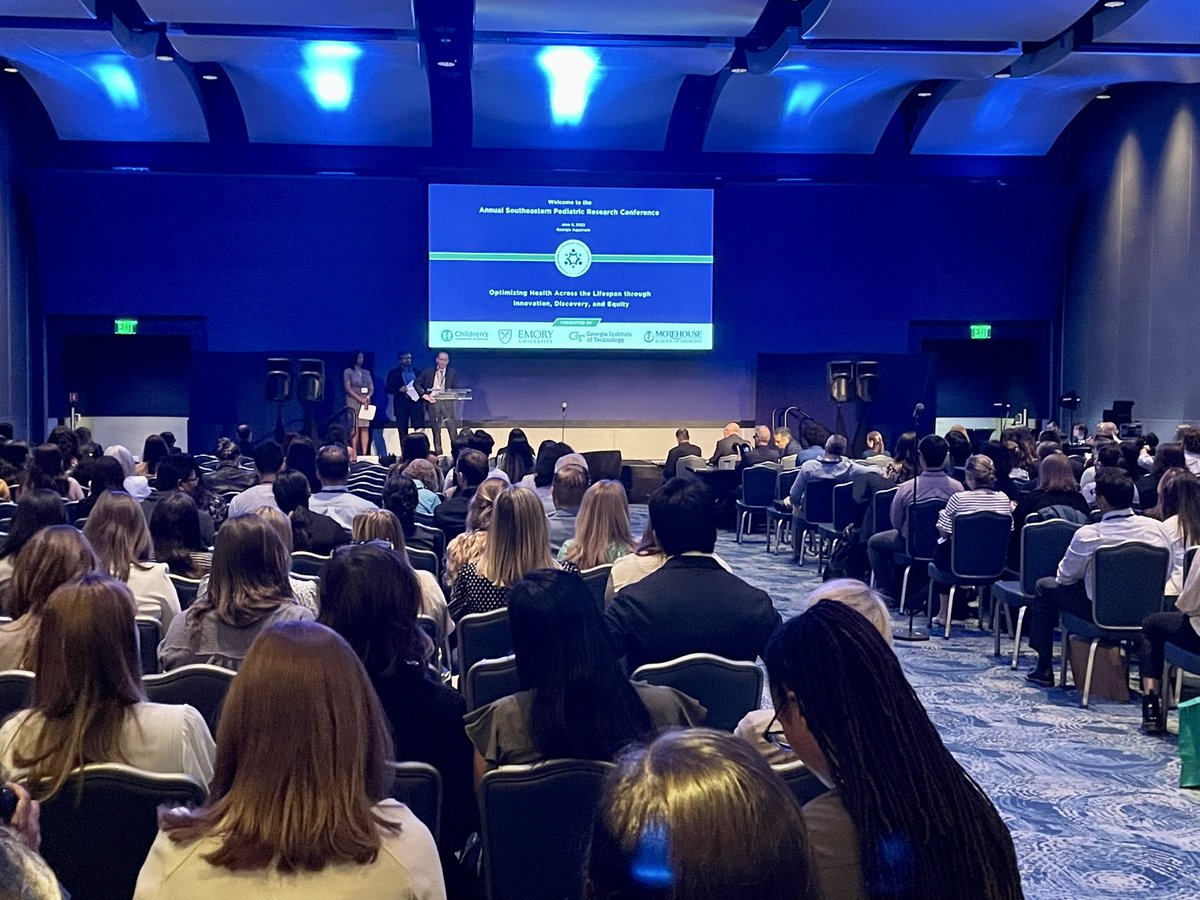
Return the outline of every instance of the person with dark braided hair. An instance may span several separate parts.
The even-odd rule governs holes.
[[[806,804],[802,811],[808,833],[810,861],[823,898],[863,897],[896,900],[1020,900],[1023,895],[1014,847],[1009,832],[987,796],[947,750],[887,643],[865,617],[842,603],[818,603],[778,628],[764,652],[777,718],[792,749],[831,790]]]

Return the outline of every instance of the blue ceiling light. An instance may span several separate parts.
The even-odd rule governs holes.
[[[140,96],[133,78],[120,57],[112,56],[91,64],[90,70],[95,79],[105,91],[114,108],[124,110],[134,110],[140,107]]]
[[[591,48],[567,46],[546,47],[537,55],[537,62],[548,80],[551,114],[555,125],[578,126],[582,121],[590,95],[598,78],[599,63],[597,53]]]
[[[306,65],[299,72],[318,107],[326,111],[343,111],[347,109],[353,96],[355,69],[363,51],[361,47],[351,43],[331,41],[306,42],[300,49]]]
[[[810,81],[800,81],[790,88],[784,108],[784,119],[790,119],[795,115],[808,116],[813,110],[825,93],[825,87],[822,82]]]

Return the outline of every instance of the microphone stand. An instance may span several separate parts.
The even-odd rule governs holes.
[[[562,413],[560,435],[560,442],[565,443],[565,423],[568,405],[564,400],[561,407]]]

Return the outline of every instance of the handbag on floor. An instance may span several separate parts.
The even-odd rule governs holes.
[[[1179,720],[1179,731],[1178,744],[1181,762],[1180,779],[1180,788],[1200,788],[1200,696],[1179,704],[1178,708]]]

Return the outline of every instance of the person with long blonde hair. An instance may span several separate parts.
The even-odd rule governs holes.
[[[314,613],[295,602],[288,579],[290,557],[273,526],[264,519],[251,515],[231,518],[222,526],[215,550],[206,592],[191,605],[185,614],[175,618],[158,650],[159,660],[165,670],[192,663],[211,663],[238,670],[254,639],[273,622],[315,619]]]
[[[36,676],[32,707],[15,714],[0,727],[0,765],[13,779],[25,781],[43,801],[60,791],[73,768],[92,763],[116,762],[155,772],[187,774],[206,785],[212,774],[213,741],[203,717],[189,705],[147,703],[142,686],[134,601],[127,585],[107,575],[91,571],[58,587],[45,602],[33,650],[33,670]]]
[[[169,577],[167,562],[153,562],[154,547],[143,511],[137,501],[124,491],[107,491],[98,499],[83,530],[101,563],[101,568],[128,585],[137,603],[138,614],[152,616],[161,620],[165,632],[181,609],[176,589]]]
[[[546,516],[540,498],[531,490],[518,486],[510,486],[498,494],[495,501],[487,545],[478,563],[467,563],[461,570],[453,588],[449,606],[450,614],[456,621],[466,614],[484,612],[505,607],[509,588],[534,570],[560,567],[551,556]],[[567,562],[563,567],[578,570],[575,565]]]
[[[477,563],[482,557],[487,544],[487,536],[491,523],[495,499],[508,485],[502,478],[489,478],[483,482],[472,497],[468,509],[465,532],[452,539],[446,549],[446,565],[443,579],[447,589],[452,591],[459,573],[468,562]]]
[[[570,561],[583,570],[614,563],[618,559],[633,552],[634,542],[630,533],[628,500],[623,485],[616,480],[601,480],[589,487],[584,494],[577,521],[575,537],[565,541],[557,556],[559,561]]]
[[[348,643],[333,630],[313,622],[279,622],[265,629],[251,648],[226,698],[218,731],[215,771],[207,804],[196,810],[175,809],[160,816],[160,831],[139,874],[134,900],[185,900],[214,897],[354,897],[415,900],[443,900],[446,895],[436,846],[427,828],[405,806],[391,799],[393,746],[387,724],[362,662]]]
[[[17,555],[13,578],[7,596],[5,612],[14,621],[0,625],[0,669],[27,669],[31,664],[31,652],[43,609],[51,593],[62,584],[77,576],[98,570],[99,562],[88,541],[78,529],[69,525],[54,525],[36,532]]]
[[[402,525],[397,516],[389,510],[378,509],[355,516],[352,525],[352,538],[355,543],[386,541],[399,555],[404,565],[414,572],[420,589],[420,614],[432,617],[439,623],[443,634],[448,635],[454,630],[455,624],[448,614],[446,598],[434,574],[428,571],[414,568],[408,556]]]

